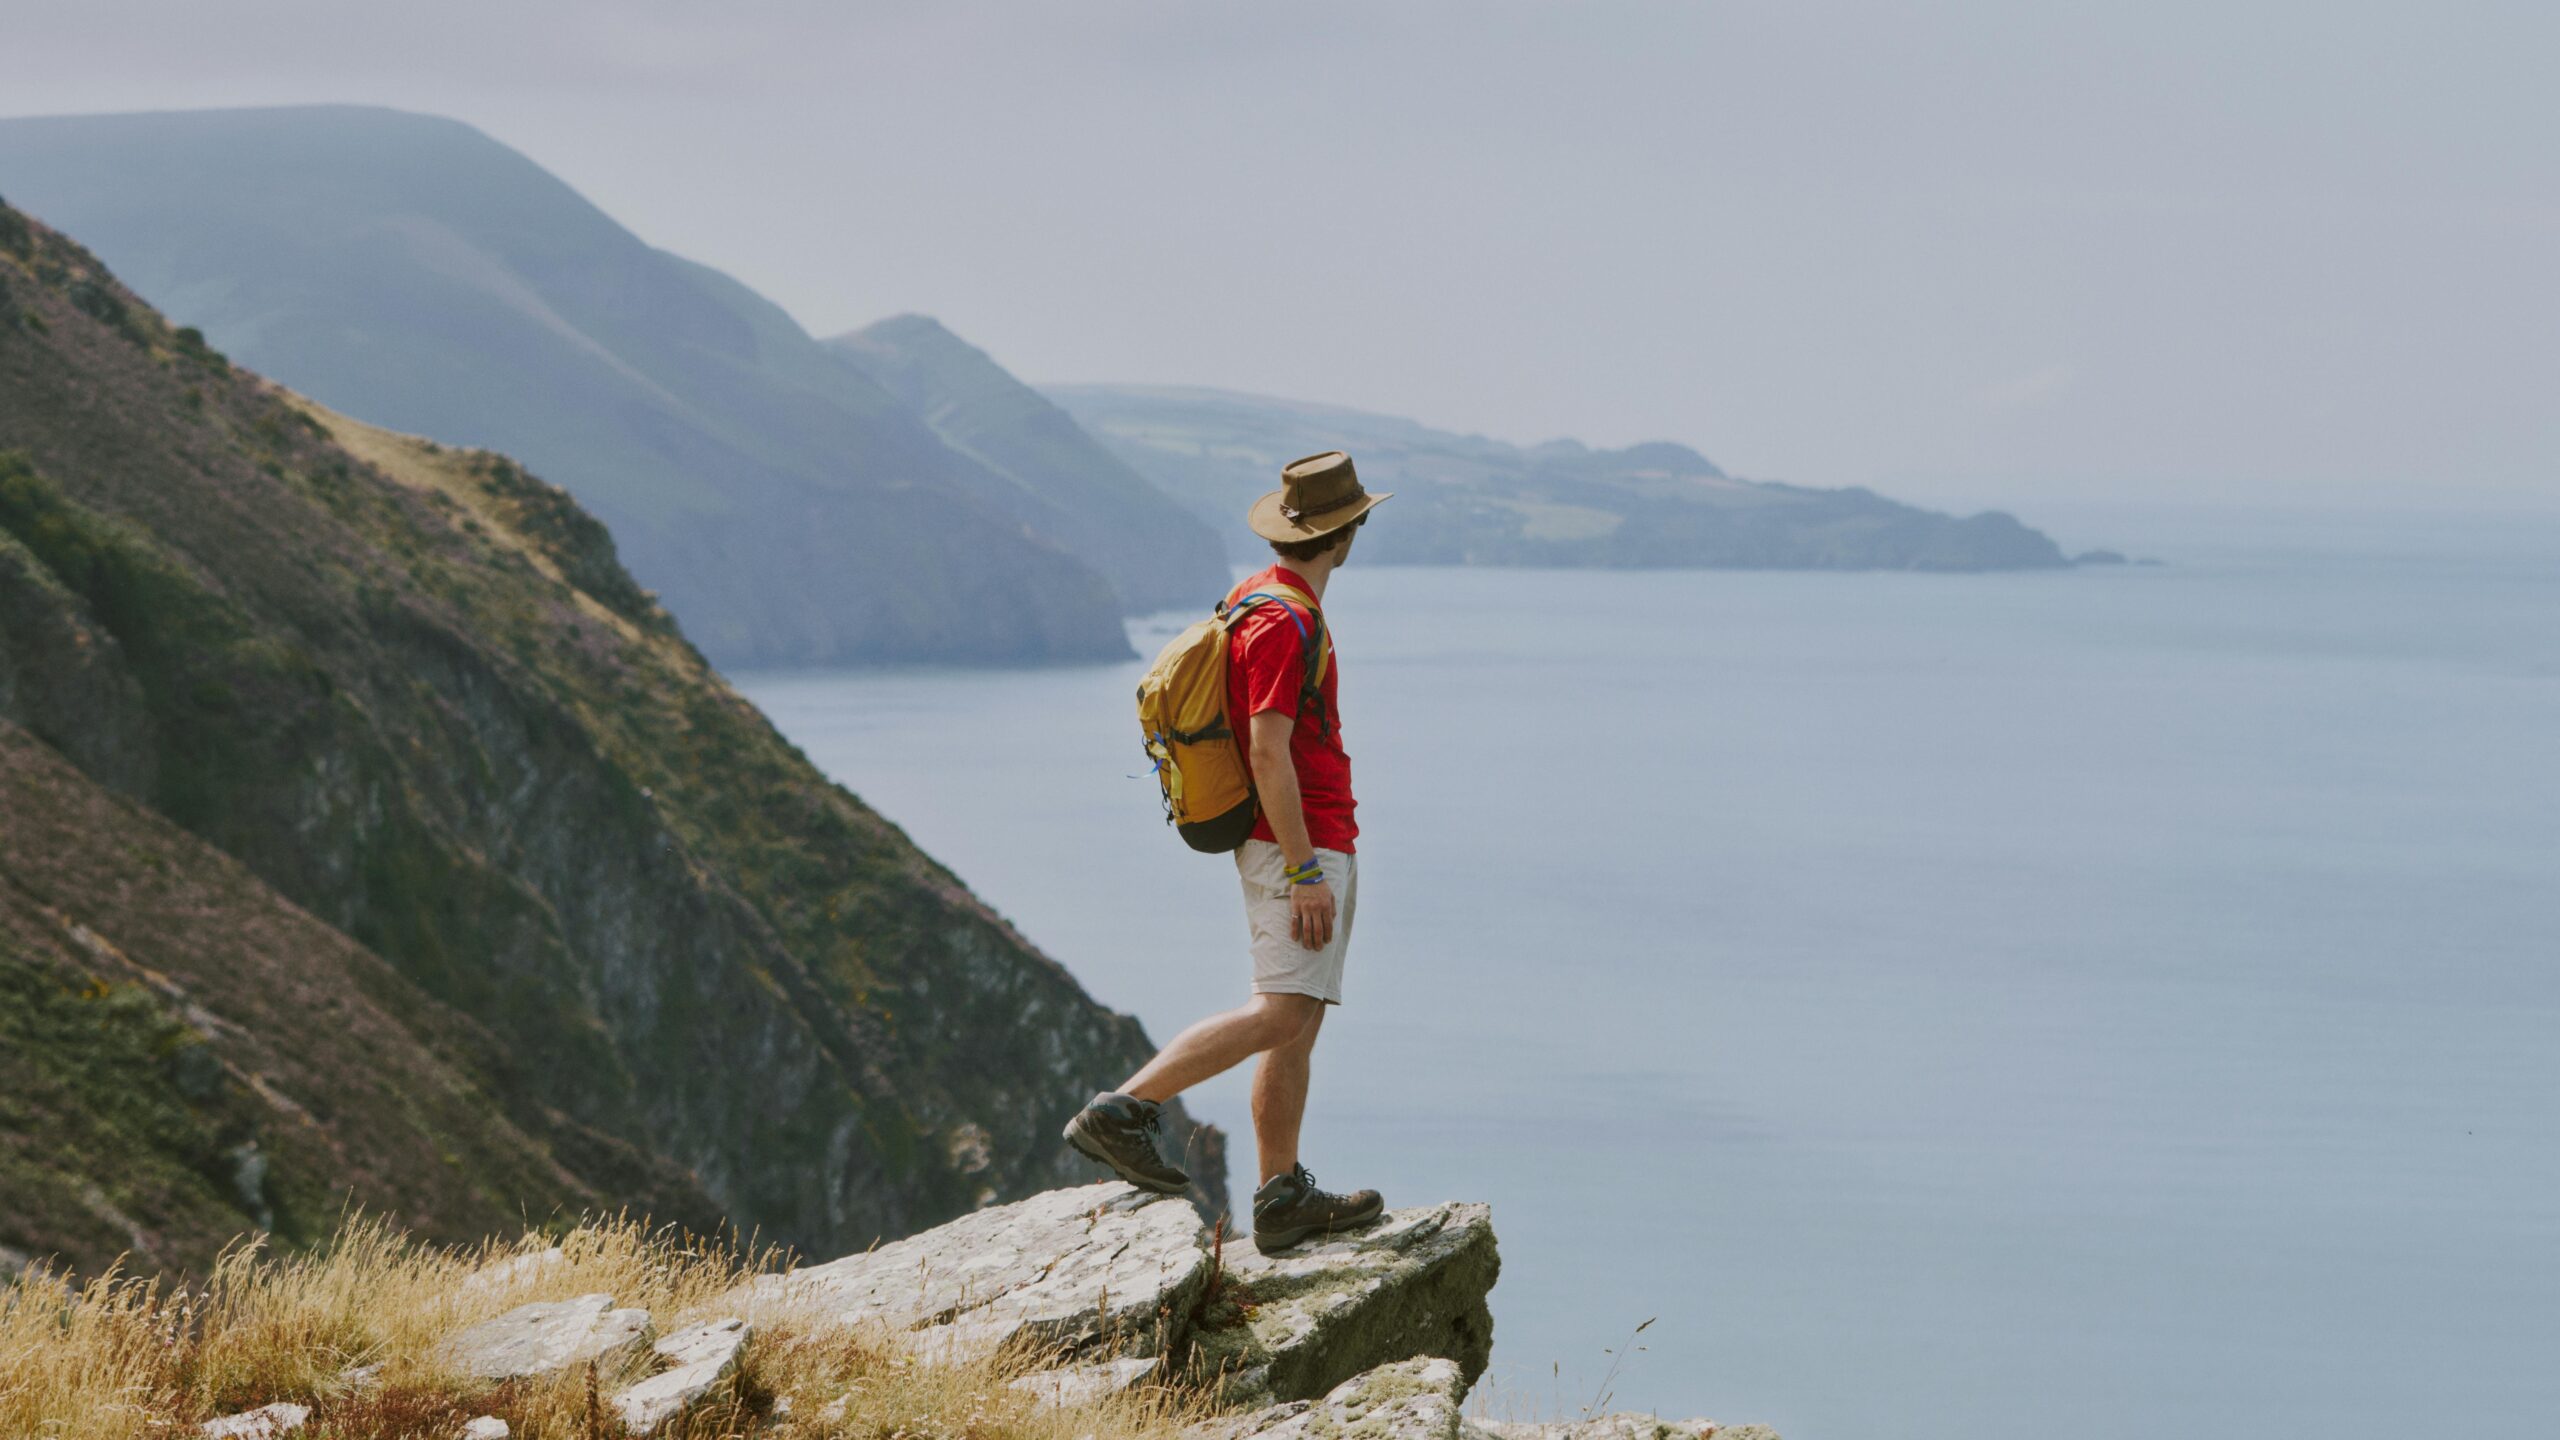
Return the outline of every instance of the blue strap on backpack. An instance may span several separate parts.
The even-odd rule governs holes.
[[[1229,611],[1240,610],[1256,600],[1278,605],[1291,620],[1300,637],[1302,649],[1306,651],[1301,696],[1301,714],[1311,711],[1315,714],[1319,736],[1324,733],[1327,722],[1320,689],[1319,663],[1322,657],[1323,631],[1321,618],[1317,617],[1315,634],[1310,636],[1307,622],[1287,598],[1270,592],[1257,590],[1238,597],[1228,606]]]

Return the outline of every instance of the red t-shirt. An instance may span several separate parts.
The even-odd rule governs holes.
[[[1275,709],[1298,720],[1290,740],[1306,827],[1313,846],[1351,853],[1357,833],[1349,760],[1341,740],[1337,696],[1339,657],[1325,667],[1319,687],[1324,723],[1299,713],[1307,653],[1300,625],[1313,626],[1313,618],[1297,613],[1297,605],[1284,599],[1281,603],[1256,602],[1231,629],[1227,711],[1250,769],[1250,716]],[[1284,565],[1276,564],[1251,577],[1230,592],[1230,602],[1275,582],[1312,596],[1312,587]],[[1257,819],[1252,838],[1277,842],[1266,812]]]

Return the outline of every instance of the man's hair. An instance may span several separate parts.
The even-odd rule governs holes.
[[[1346,542],[1354,530],[1364,525],[1370,516],[1365,512],[1353,522],[1321,536],[1301,541],[1270,541],[1271,548],[1283,559],[1301,562],[1310,562]]]

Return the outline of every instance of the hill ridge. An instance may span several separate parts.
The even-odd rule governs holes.
[[[245,361],[338,411],[397,430],[506,451],[559,482],[612,527],[627,562],[716,660],[731,667],[924,660],[982,663],[1125,658],[1130,651],[1105,577],[980,498],[1005,487],[760,295],[711,267],[650,245],[528,157],[464,122],[384,107],[260,107],[0,120],[0,191],[76,231],[137,284]]]
[[[1734,478],[1684,442],[1655,439],[1609,450],[1563,437],[1524,447],[1481,435],[1461,435],[1378,412],[1203,386],[1083,384],[1054,385],[1045,392],[1104,444],[1218,530],[1236,560],[1259,553],[1240,516],[1290,458],[1322,449],[1350,450],[1369,485],[1398,492],[1397,513],[1368,532],[1363,551],[1375,563],[1632,568],[1900,569],[1954,571],[2062,568],[2070,563],[2050,539],[1997,510],[1958,518],[1891,500],[1864,488],[1828,489]]]
[[[1227,578],[1215,532],[1083,430],[1065,411],[1006,371],[991,356],[928,315],[893,315],[825,343],[921,416],[947,442],[1007,484],[979,491],[986,503],[1043,534],[1057,538],[1111,579],[1124,609],[1132,613],[1203,606],[1224,588]]]

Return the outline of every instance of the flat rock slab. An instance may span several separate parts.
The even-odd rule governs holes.
[[[501,1290],[516,1284],[536,1278],[546,1270],[565,1261],[565,1250],[559,1246],[553,1246],[541,1251],[519,1254],[492,1261],[463,1279],[460,1287],[464,1293],[484,1293]]]
[[[1463,1440],[1711,1440],[1779,1440],[1775,1433],[1756,1425],[1726,1427],[1705,1419],[1667,1421],[1650,1414],[1619,1412],[1572,1421],[1536,1422],[1473,1420],[1463,1424]]]
[[[1460,1401],[1469,1383],[1456,1362],[1434,1356],[1377,1367],[1339,1384],[1319,1399],[1283,1402],[1245,1415],[1207,1421],[1185,1432],[1184,1440],[1365,1440],[1461,1440]]]
[[[1010,1388],[1029,1393],[1046,1403],[1057,1405],[1077,1405],[1127,1391],[1154,1375],[1162,1363],[1157,1356],[1124,1358],[1033,1373],[1008,1381]]]
[[[1192,1334],[1187,1367],[1193,1376],[1217,1386],[1224,1403],[1241,1406],[1314,1398],[1373,1368],[1426,1355],[1455,1361],[1464,1389],[1480,1376],[1491,1355],[1492,1321],[1486,1298],[1500,1271],[1489,1207],[1475,1202],[1389,1211],[1376,1225],[1264,1258],[1243,1243],[1227,1246],[1222,1284],[1237,1285],[1242,1310],[1212,1300],[1202,1326]]]
[[[1196,1212],[1180,1197],[1157,1196],[1116,1181],[1049,1192],[973,1214],[865,1253],[751,1282],[740,1297],[751,1319],[775,1312],[849,1326],[876,1322],[899,1330],[951,1325],[959,1353],[981,1353],[1018,1339],[1074,1351],[1105,1343],[1130,1355],[1154,1354],[1180,1332],[1207,1279],[1208,1257]]]
[[[657,1341],[652,1350],[670,1367],[622,1392],[613,1401],[626,1427],[645,1435],[686,1411],[734,1373],[752,1330],[744,1320],[732,1317],[687,1327]]]
[[[444,1361],[473,1378],[497,1381],[549,1374],[591,1360],[617,1359],[636,1351],[648,1341],[652,1321],[645,1310],[614,1308],[610,1294],[592,1293],[564,1301],[527,1303],[492,1319],[457,1331],[444,1342]]]
[[[505,1419],[493,1416],[481,1416],[466,1422],[460,1434],[460,1440],[511,1440],[511,1427]]]
[[[270,1440],[300,1430],[308,1420],[311,1412],[309,1407],[288,1402],[277,1402],[258,1409],[207,1421],[199,1428],[202,1435],[220,1440]]]

